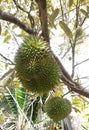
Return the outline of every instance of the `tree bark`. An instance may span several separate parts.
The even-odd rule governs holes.
[[[37,34],[36,30],[34,30],[34,29],[29,27],[25,24],[19,20],[19,19],[12,15],[5,12],[3,12],[0,8],[0,19],[7,21],[11,23],[15,24],[25,31],[30,34],[35,35]]]
[[[47,7],[46,0],[36,0],[37,4],[38,4],[39,12],[40,24],[41,22],[42,35],[45,41],[49,42],[49,38],[48,27],[47,14]]]

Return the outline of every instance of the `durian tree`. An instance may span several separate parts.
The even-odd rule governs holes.
[[[2,97],[0,102],[3,114],[8,107],[7,118],[10,112],[12,117],[10,120],[6,118],[6,127],[4,122],[0,127],[0,129],[14,129],[24,130],[28,128],[32,130],[41,129],[52,129],[50,130],[59,129],[62,125],[62,129],[77,130],[70,119],[74,117],[69,116],[73,108],[78,113],[85,108],[87,109],[88,105],[89,92],[86,84],[84,85],[81,79],[85,79],[86,82],[89,76],[80,76],[80,72],[78,71],[83,63],[88,63],[89,58],[82,57],[80,62],[78,58],[81,53],[85,53],[87,51],[83,52],[82,51],[81,47],[85,48],[86,45],[88,49],[87,40],[88,42],[88,25],[89,11],[88,0],[56,0],[58,1],[52,0],[0,0],[0,22],[1,43],[2,49],[8,47],[8,53],[5,49],[3,53],[0,53],[0,62],[1,69],[0,88]],[[88,128],[87,124],[81,125],[81,129]],[[57,55],[55,48],[55,43],[58,53]],[[84,70],[88,69],[87,67],[83,66]],[[66,61],[68,61],[68,65],[66,67]],[[6,108],[5,106],[6,102],[8,104]],[[13,123],[11,125],[11,119]],[[16,123],[20,121],[20,124]],[[89,117],[87,115],[87,120]],[[12,111],[11,113],[10,108]]]

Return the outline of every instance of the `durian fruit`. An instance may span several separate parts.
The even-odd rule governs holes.
[[[26,38],[25,37],[23,44],[22,43],[17,52],[15,56],[15,68],[17,72],[17,75],[19,79],[25,88],[32,92],[41,93],[43,93],[48,92],[48,91],[53,89],[58,82],[59,80],[59,76],[60,72],[58,64],[56,62],[51,55],[50,50],[48,44],[37,36],[30,36]]]
[[[68,116],[69,113],[71,112],[72,106],[69,100],[61,97],[52,97],[52,98],[48,100],[45,104],[44,109],[48,116],[52,119],[53,119],[54,122],[57,122],[63,119]]]

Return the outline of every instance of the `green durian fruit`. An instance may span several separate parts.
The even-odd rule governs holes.
[[[69,113],[71,112],[72,106],[69,100],[66,99],[61,97],[53,97],[47,101],[44,107],[45,112],[47,112],[47,115],[52,119],[53,119],[54,122],[57,122],[63,119],[68,116]]]
[[[27,38],[25,38],[23,44],[21,45],[17,51],[15,58],[15,66],[17,73],[17,75],[21,82],[25,88],[32,92],[41,93],[43,93],[48,92],[48,91],[53,89],[58,82],[59,80],[59,76],[60,72],[58,64],[56,62],[51,55],[51,53],[48,44],[37,36],[30,36]]]

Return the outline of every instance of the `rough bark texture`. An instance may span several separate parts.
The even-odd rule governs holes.
[[[47,22],[48,24],[47,19],[47,13],[46,0],[36,0],[37,4],[38,4],[39,12],[39,16],[41,24],[42,34],[42,35],[45,41],[46,40],[48,43],[49,41],[49,35],[48,30],[48,26]]]

